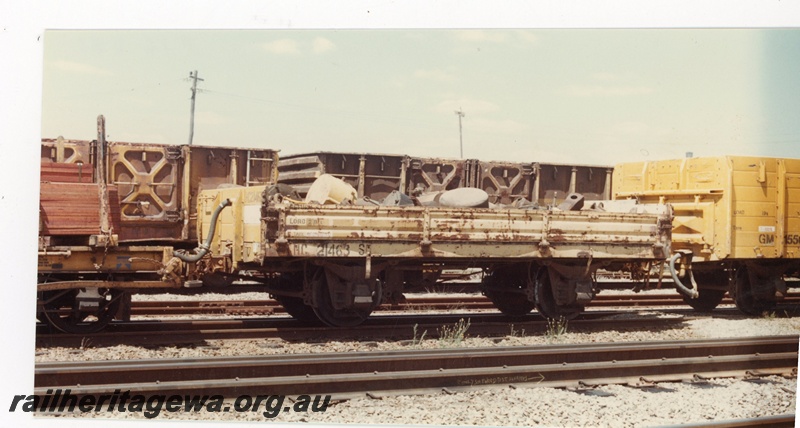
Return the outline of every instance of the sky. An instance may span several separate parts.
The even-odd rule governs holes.
[[[472,159],[612,165],[618,162],[680,158],[691,152],[696,156],[749,155],[800,158],[800,29],[649,29],[297,30],[268,30],[86,31],[53,29],[44,33],[41,135],[46,138],[95,139],[97,114],[105,115],[109,140],[186,145],[189,137],[191,85],[189,72],[196,70],[200,78],[195,108],[194,145],[277,148],[285,155],[318,151],[383,153],[459,158],[463,139],[463,157]],[[464,111],[460,133],[457,111]]]
[[[0,246],[0,271],[8,292],[0,302],[4,363],[0,369],[0,404],[10,402],[14,394],[29,393],[33,384],[33,322],[39,163],[40,138],[95,139],[97,115],[104,114],[111,141],[186,144],[189,136],[190,71],[199,71],[194,144],[280,149],[283,155],[319,150],[459,157],[458,110],[462,110],[464,158],[610,165],[617,162],[673,158],[735,154],[800,158],[800,3],[775,0],[704,1],[688,0],[574,0],[570,2],[513,0],[493,1],[367,0],[317,0],[212,2],[208,0],[77,0],[67,3],[54,0],[0,1],[0,161],[0,221],[4,245]],[[50,420],[19,413],[0,412],[0,426],[46,426]],[[118,421],[61,420],[58,426],[132,426]]]

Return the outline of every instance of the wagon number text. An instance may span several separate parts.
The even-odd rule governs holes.
[[[787,234],[784,238],[785,245],[800,245],[800,235],[794,234]],[[775,241],[775,236],[771,234],[759,234],[759,243],[766,245],[774,245]]]
[[[317,257],[346,257],[350,255],[350,244],[337,244],[323,243],[321,244],[317,244]]]

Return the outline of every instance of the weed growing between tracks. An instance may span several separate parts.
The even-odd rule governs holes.
[[[426,333],[427,335],[427,330],[424,331],[419,338],[417,338],[417,334],[418,324],[413,325],[413,336],[411,345],[414,347],[420,347],[422,342],[424,340]]]
[[[765,311],[761,313],[761,318],[769,320],[773,320],[783,318],[790,318],[798,315],[798,309],[796,307],[788,310],[786,309],[769,311]]]
[[[515,324],[511,324],[510,326],[510,330],[509,337],[524,337],[525,335],[525,330],[524,328],[520,330],[515,330],[514,325]]]
[[[450,347],[459,347],[464,340],[466,332],[470,326],[470,321],[468,318],[465,322],[462,317],[459,321],[452,326],[443,325],[439,331],[439,347],[445,348]]]
[[[549,343],[550,342],[555,342],[560,341],[567,332],[568,328],[568,321],[564,317],[560,317],[555,319],[547,319],[547,327],[545,335]]]

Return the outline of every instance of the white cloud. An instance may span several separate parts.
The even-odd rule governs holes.
[[[438,69],[432,69],[428,70],[416,70],[413,74],[414,77],[419,79],[436,80],[436,81],[449,82],[456,80],[456,76],[444,70]]]
[[[336,47],[334,43],[327,39],[322,37],[318,37],[313,40],[312,44],[312,48],[313,52],[317,54],[327,52],[335,49]]]
[[[291,39],[280,39],[269,42],[262,44],[263,48],[268,52],[276,54],[299,54],[300,50],[296,41]]]
[[[54,67],[62,71],[80,74],[99,75],[109,75],[112,73],[105,69],[91,65],[69,61],[59,60],[52,63]]]

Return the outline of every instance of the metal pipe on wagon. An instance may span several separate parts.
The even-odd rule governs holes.
[[[693,276],[690,267],[687,271],[692,288],[686,287],[680,280],[675,268],[675,262],[685,254],[680,253],[675,253],[669,260],[669,269],[676,288],[680,293],[694,299],[699,297],[699,293],[696,288],[698,288]],[[688,257],[692,257],[690,253]]]
[[[219,204],[211,216],[207,240],[194,250],[196,254],[185,254],[182,252],[174,251],[172,255],[183,261],[192,263],[197,261],[207,254],[211,244],[216,227],[217,220],[219,215],[224,208],[232,204],[231,199],[227,198]]]

